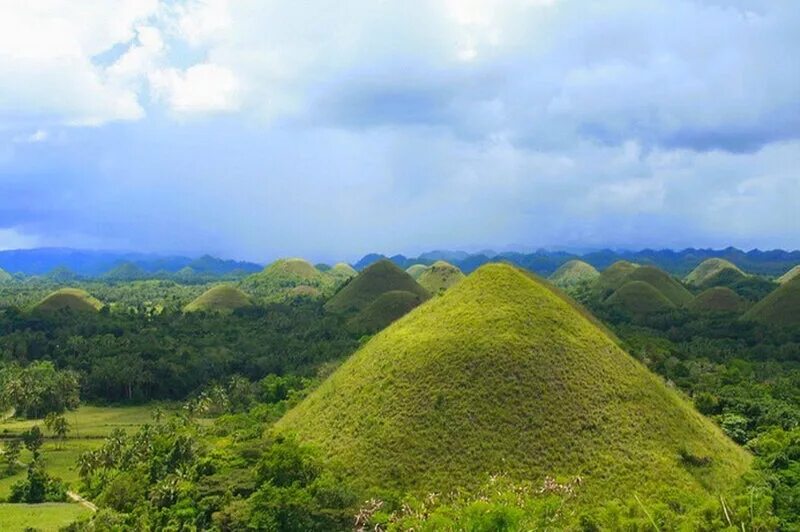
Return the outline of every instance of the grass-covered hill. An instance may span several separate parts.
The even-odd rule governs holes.
[[[630,273],[626,278],[626,282],[633,281],[640,281],[648,283],[661,293],[676,306],[684,306],[692,301],[693,295],[679,282],[664,271],[652,266],[641,266]]]
[[[241,289],[257,297],[267,301],[277,301],[285,299],[291,289],[300,286],[306,286],[315,288],[325,295],[331,293],[336,285],[335,279],[330,275],[320,271],[306,260],[297,258],[278,259],[269,265],[262,271],[246,277],[241,283]]]
[[[417,282],[431,294],[438,294],[450,288],[462,280],[465,276],[458,268],[445,261],[439,260],[419,274]]]
[[[124,282],[144,279],[148,277],[148,274],[140,267],[134,263],[129,261],[127,261],[119,264],[101,276],[104,280],[113,281],[119,281]]]
[[[406,314],[426,300],[426,298],[412,292],[397,290],[392,290],[381,295],[350,319],[347,324],[350,330],[361,334],[371,334],[379,331]]]
[[[619,260],[604,270],[598,277],[595,286],[597,291],[605,293],[609,293],[614,291],[625,283],[629,274],[641,266],[624,260]]]
[[[587,263],[580,260],[570,260],[559,267],[549,278],[552,283],[562,288],[567,288],[582,283],[592,282],[598,278],[600,274],[594,267]]]
[[[744,314],[743,319],[750,320],[781,326],[800,326],[800,276],[795,278],[781,285],[762,300],[757,303]]]
[[[750,456],[724,436],[718,427],[695,411],[688,402],[625,352],[577,310],[549,287],[509,265],[491,264],[482,267],[440,297],[426,302],[376,335],[309,396],[277,423],[275,431],[294,434],[319,448],[321,453],[365,486],[443,493],[458,488],[473,489],[485,480],[487,474],[504,473],[513,478],[542,482],[547,476],[563,479],[582,477],[577,496],[579,504],[635,495],[647,500],[659,500],[660,491],[678,488],[692,497],[728,487],[749,467]]]
[[[777,280],[780,284],[784,284],[797,277],[800,276],[800,265],[796,265],[778,278]],[[0,273],[0,277],[2,276]]]
[[[188,304],[184,309],[185,312],[198,312],[196,311],[225,313],[232,312],[237,309],[247,307],[252,305],[250,297],[239,289],[233,286],[223,284],[212,287]]]
[[[406,271],[410,276],[416,280],[419,279],[420,275],[428,268],[428,265],[422,264],[414,264],[406,269]]]
[[[692,302],[688,305],[689,309],[698,312],[741,312],[746,308],[747,302],[735,292],[728,287],[717,286],[705,290],[696,296]]]
[[[642,281],[629,281],[624,284],[608,297],[605,302],[607,305],[630,315],[639,316],[672,309],[677,306],[658,290],[649,283]]]
[[[13,277],[7,272],[1,268],[0,269],[0,283],[7,282],[13,281]]]
[[[702,288],[732,284],[746,277],[746,274],[734,264],[727,260],[719,258],[710,258],[701,263],[686,276],[685,282],[690,285]]]
[[[62,288],[48,295],[31,309],[35,312],[41,312],[45,313],[65,310],[69,310],[75,312],[98,312],[103,306],[103,304],[84,290],[72,288]]]
[[[346,263],[340,262],[331,267],[326,273],[331,276],[340,281],[343,282],[359,274],[351,265]]]
[[[389,260],[383,259],[368,266],[339,290],[325,305],[327,311],[337,313],[356,313],[364,309],[383,294],[392,291],[403,291],[412,293],[423,299],[427,299],[431,295],[409,275]]]

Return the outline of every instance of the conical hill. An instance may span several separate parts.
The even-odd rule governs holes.
[[[445,261],[440,260],[425,269],[417,278],[417,282],[431,294],[438,294],[450,288],[459,282],[465,277],[459,268]]]
[[[624,284],[611,295],[604,303],[628,314],[636,316],[641,316],[657,312],[667,311],[675,308],[675,304],[650,284],[643,281],[629,281]]]
[[[32,311],[45,313],[66,310],[76,312],[96,312],[102,308],[103,304],[84,290],[72,288],[62,288],[48,295],[40,302],[33,307]]]
[[[774,325],[795,327],[800,326],[800,275],[781,285],[756,304],[745,313],[743,319],[757,321]]]
[[[667,273],[660,269],[652,266],[642,266],[632,271],[626,278],[626,282],[635,281],[640,281],[645,282],[651,285],[668,299],[676,306],[683,306],[692,301],[693,295],[681,284]]]
[[[402,291],[409,292],[418,296],[423,300],[429,298],[429,293],[421,286],[407,273],[390,261],[384,259],[370,265],[344,286],[326,303],[325,307],[329,312],[340,313],[354,313],[364,309],[384,293],[392,291]]]
[[[490,474],[503,473],[518,479],[540,481],[546,477],[582,477],[578,500],[634,496],[653,498],[662,489],[704,494],[727,487],[749,467],[750,456],[723,435],[720,429],[693,409],[688,402],[620,348],[573,306],[543,283],[507,264],[486,264],[450,290],[420,306],[372,338],[317,389],[279,421],[274,430],[295,435],[313,446],[363,486],[429,493],[476,488]]]
[[[593,281],[601,275],[592,265],[580,260],[570,260],[559,267],[549,278],[552,283],[562,288],[568,288],[578,284]]]
[[[280,301],[285,299],[293,288],[300,286],[306,286],[315,288],[324,294],[330,294],[334,289],[337,283],[334,277],[317,269],[308,261],[299,258],[278,259],[261,271],[245,278],[241,283],[241,287],[247,292],[266,301]]]
[[[209,289],[187,305],[184,309],[185,312],[198,312],[196,311],[227,313],[232,312],[237,309],[251,306],[251,302],[249,296],[237,288],[229,285],[218,285]]]
[[[624,284],[628,275],[641,266],[630,262],[621,260],[614,263],[604,270],[598,277],[595,286],[597,290],[609,294]]]
[[[784,284],[788,282],[797,277],[800,277],[800,265],[796,265],[781,276],[777,280],[780,284]]]
[[[721,286],[717,286],[705,290],[696,296],[694,300],[689,304],[689,308],[697,312],[739,312],[743,311],[747,304],[745,300],[735,292],[729,288]]]
[[[711,258],[702,262],[686,276],[685,281],[691,285],[705,288],[710,287],[729,284],[746,277],[746,274],[730,261],[718,258]]]

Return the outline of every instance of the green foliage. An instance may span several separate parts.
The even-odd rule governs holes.
[[[746,302],[735,292],[729,288],[720,286],[711,288],[705,290],[696,296],[694,300],[689,305],[690,309],[697,312],[724,312],[737,313],[742,311],[746,306]]]
[[[406,273],[408,273],[413,279],[418,280],[420,276],[429,266],[425,264],[414,264],[406,269]]]
[[[458,268],[444,261],[440,260],[425,269],[416,279],[419,284],[430,294],[439,294],[450,288],[461,281],[465,276]]]
[[[666,311],[670,309],[675,308],[675,304],[654,287],[648,283],[643,281],[629,281],[624,284],[611,295],[605,302],[605,304],[619,311],[633,316],[637,316]]]
[[[249,296],[237,288],[229,285],[218,285],[211,288],[187,305],[184,309],[185,312],[198,312],[196,311],[211,312],[230,313],[238,309],[247,307],[252,305]]]
[[[22,443],[20,439],[13,438],[5,441],[2,450],[3,458],[6,463],[6,470],[7,474],[11,474],[16,470],[21,451],[22,451]]]
[[[406,314],[426,300],[419,295],[407,291],[393,290],[382,294],[347,321],[347,325],[350,330],[360,334],[373,334],[383,329],[393,322]]]
[[[78,373],[70,370],[57,370],[52,362],[46,361],[32,362],[28,367],[22,367],[17,364],[0,365],[0,406],[4,411],[12,407],[17,415],[30,418],[39,417],[48,412],[61,413],[68,409],[73,409],[78,406],[80,397]]]
[[[0,283],[8,283],[12,281],[13,281],[13,277],[7,272],[1,268],[0,269]]]
[[[18,482],[12,486],[8,502],[34,504],[46,502],[62,502],[66,500],[66,488],[60,479],[52,477],[46,473],[43,465],[40,460],[34,459],[28,466],[27,475],[26,479]]]
[[[600,295],[599,299],[604,299],[614,291],[620,287],[626,282],[628,275],[641,266],[630,262],[621,260],[616,262],[604,270],[597,279],[595,289]]]
[[[326,295],[330,295],[338,286],[349,277],[341,275],[341,267],[337,269],[337,274],[319,271],[310,263],[302,259],[291,258],[289,259],[280,259],[267,266],[263,271],[249,276],[241,282],[241,287],[258,299],[265,302],[276,302],[284,300],[292,289],[300,286],[313,288]]]
[[[346,474],[363,486],[401,489],[446,491],[460,487],[475,488],[475,479],[488,472],[503,471],[516,480],[579,475],[586,481],[582,505],[601,497],[628,496],[636,489],[652,494],[671,487],[695,494],[707,494],[709,487],[730,484],[748,468],[749,458],[679,396],[632,359],[586,317],[547,286],[510,266],[494,264],[482,267],[457,286],[408,314],[374,337],[276,425],[278,433],[296,433],[301,440],[319,447],[325,458],[343,467]],[[688,469],[680,462],[680,445],[700,456],[714,457],[706,467]]]
[[[32,308],[33,312],[44,313],[49,313],[62,311],[81,312],[98,312],[104,305],[84,290],[73,288],[62,288],[50,294]]]
[[[724,286],[743,278],[747,275],[730,261],[719,258],[711,258],[702,262],[687,275],[685,280],[687,284],[702,288],[710,288],[716,286]]]
[[[781,326],[794,327],[800,327],[800,276],[790,281],[781,285],[743,315],[743,319],[763,322]]]
[[[18,532],[34,530],[48,531],[61,529],[77,519],[87,517],[92,512],[82,506],[74,503],[8,504],[0,503],[0,530],[11,532]],[[97,530],[110,530],[101,528]]]
[[[780,284],[784,284],[790,281],[796,277],[800,276],[800,264],[798,264],[779,277],[777,280]]]
[[[649,284],[662,294],[676,306],[684,306],[690,303],[693,298],[692,294],[679,282],[673,278],[667,273],[653,266],[642,266],[632,271],[627,277],[625,282],[636,281],[641,281]]]
[[[412,293],[423,299],[427,299],[430,295],[412,277],[388,260],[381,260],[366,268],[356,277],[351,280],[340,289],[325,305],[326,310],[333,313],[355,313],[365,308],[383,294],[390,291],[403,291]]]
[[[549,278],[552,283],[563,289],[568,289],[582,283],[590,283],[596,280],[600,274],[594,267],[587,263],[579,260],[570,260],[559,267]]]

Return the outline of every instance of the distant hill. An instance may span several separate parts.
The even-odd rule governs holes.
[[[612,292],[621,286],[626,282],[628,275],[641,266],[637,264],[622,260],[616,262],[601,272],[596,281],[595,285],[596,291]]]
[[[551,288],[511,266],[495,263],[481,268],[439,297],[428,301],[375,336],[314,391],[275,425],[274,431],[293,433],[302,441],[310,443],[360,485],[421,494],[477,489],[490,474],[502,473],[514,479],[542,483],[546,476],[567,480],[580,476],[579,496],[568,503],[579,505],[637,494],[651,501],[663,501],[662,491],[678,490],[695,495],[714,495],[716,487],[733,484],[749,467],[750,455],[725,437],[718,427],[695,411],[687,401],[625,352]]]
[[[777,279],[780,284],[784,284],[793,279],[800,276],[800,264],[795,266],[781,276]]]
[[[129,261],[126,261],[119,264],[109,271],[103,274],[101,278],[111,281],[129,281],[146,279],[148,276],[144,270],[135,264]]]
[[[679,282],[673,278],[667,273],[653,266],[643,266],[634,270],[626,277],[626,281],[642,281],[647,283],[654,287],[676,306],[684,306],[693,300],[693,295]]]
[[[744,278],[747,275],[734,264],[724,259],[712,258],[704,261],[694,269],[686,276],[685,280],[688,284],[699,287],[706,288],[716,286],[726,286]]]
[[[217,285],[208,290],[184,307],[184,312],[196,312],[200,311],[207,312],[229,313],[237,309],[247,307],[252,305],[249,296],[237,288],[229,285]]]
[[[400,290],[392,290],[382,294],[360,311],[348,321],[347,325],[350,330],[363,334],[370,334],[380,331],[396,320],[400,318],[428,299],[418,294]]]
[[[749,311],[744,314],[743,319],[756,321],[779,326],[800,326],[800,276],[795,278],[781,285],[752,307]]]
[[[558,268],[549,278],[552,283],[562,288],[571,287],[578,284],[592,282],[598,278],[600,274],[592,265],[580,260],[570,260]]]
[[[267,300],[274,301],[280,300],[286,297],[291,289],[301,286],[314,288],[324,294],[332,292],[336,284],[335,279],[326,273],[318,270],[308,261],[298,258],[288,258],[274,261],[260,272],[250,275],[240,282],[241,288],[257,297]]]
[[[414,264],[406,269],[406,271],[410,276],[416,280],[418,280],[420,275],[428,268],[428,265],[422,264]]]
[[[4,270],[0,268],[0,283],[5,282],[9,282],[13,280],[13,277],[8,273]]]
[[[606,300],[605,304],[631,315],[640,316],[672,309],[677,306],[673,302],[657,289],[650,284],[644,281],[633,280],[625,283],[611,294]]]
[[[103,307],[102,303],[83,290],[71,288],[62,288],[50,294],[32,308],[34,312],[48,313],[66,310],[77,312],[97,312]]]
[[[50,271],[43,277],[47,280],[55,283],[62,284],[70,283],[80,279],[80,276],[68,268],[63,266],[57,266]]]
[[[370,265],[348,283],[331,298],[325,305],[327,311],[337,313],[355,313],[364,309],[383,294],[392,291],[400,291],[409,292],[425,299],[429,298],[429,293],[404,271],[390,261],[384,259]]]
[[[465,276],[458,268],[443,260],[439,260],[420,273],[417,282],[431,294],[438,294],[450,288],[462,280]]]
[[[336,264],[329,269],[324,273],[326,273],[334,278],[339,282],[343,282],[349,279],[358,275],[358,271],[353,268],[353,267],[346,263],[341,262]]]
[[[698,294],[693,301],[689,304],[689,308],[697,312],[741,312],[746,308],[747,302],[735,292],[729,288],[725,287],[712,287]]]

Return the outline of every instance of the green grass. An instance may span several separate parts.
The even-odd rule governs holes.
[[[427,291],[431,294],[439,294],[450,288],[461,281],[465,277],[461,270],[454,266],[444,261],[437,261],[420,274],[416,281]]]
[[[428,265],[422,264],[414,264],[406,269],[406,273],[408,273],[413,279],[418,280],[420,276],[428,267]]]
[[[781,284],[784,284],[797,277],[800,276],[800,265],[796,265],[776,280]]]
[[[742,312],[748,303],[730,288],[717,286],[707,289],[697,295],[693,301],[689,304],[689,309],[699,312]]]
[[[676,306],[684,306],[690,303],[694,296],[679,282],[661,269],[651,266],[641,266],[630,273],[626,278],[626,282],[633,281],[640,281],[648,283],[662,294]]]
[[[390,261],[386,260],[380,260],[365,269],[345,285],[326,303],[325,307],[329,312],[340,313],[355,313],[367,307],[381,295],[390,291],[403,291],[412,293],[426,300],[430,294],[409,275]]]
[[[793,279],[781,285],[756,304],[747,312],[743,315],[743,319],[756,321],[781,326],[800,326],[800,276]]]
[[[379,331],[406,314],[425,300],[417,294],[405,291],[389,291],[381,295],[347,322],[349,330],[363,334],[370,334]]]
[[[102,308],[103,304],[84,290],[72,288],[63,288],[53,292],[47,296],[40,302],[34,306],[32,310],[38,312],[55,312],[66,309],[76,312],[96,312]]]
[[[31,504],[8,504],[2,503],[0,507],[0,530],[7,532],[22,531],[29,528],[45,531],[56,531],[63,527],[80,518],[88,516],[92,512],[76,503],[53,503]]]
[[[330,295],[345,279],[330,274],[319,270],[306,260],[297,258],[280,259],[270,264],[262,271],[246,277],[240,285],[243,290],[264,301],[269,302],[282,301],[288,296],[291,289],[300,286],[306,286],[314,288],[326,295]]]
[[[616,290],[605,302],[608,305],[616,308],[626,313],[636,316],[640,316],[656,312],[660,312],[675,308],[675,304],[650,284],[643,281],[629,281]]]
[[[194,312],[198,311],[213,312],[231,312],[239,308],[250,306],[252,304],[249,296],[237,288],[229,285],[218,285],[211,288],[187,305],[184,309],[185,312]]]
[[[594,267],[584,261],[576,260],[570,260],[559,267],[549,278],[552,283],[561,288],[568,288],[580,283],[591,282],[598,278],[600,274]]]
[[[726,489],[749,468],[751,458],[681,396],[626,353],[554,289],[507,264],[485,265],[449,291],[423,304],[375,336],[308,397],[276,424],[275,431],[292,433],[320,449],[321,453],[364,486],[403,489],[424,493],[476,488],[488,474],[505,473],[513,479],[540,481],[546,476],[583,478],[577,499],[583,503],[636,494],[647,500],[655,500],[663,490],[680,489],[699,496]],[[681,453],[709,459],[708,465],[694,466],[681,460]]]
[[[358,273],[353,267],[346,263],[341,262],[336,264],[332,267],[326,272],[329,275],[338,279],[345,280],[355,277]]]
[[[5,282],[9,282],[13,280],[13,277],[7,272],[1,268],[0,269],[0,283]]]
[[[686,276],[685,282],[690,285],[705,288],[722,285],[726,285],[746,277],[746,274],[734,264],[724,259],[716,258],[712,258],[704,261],[700,264]]]
[[[598,277],[596,283],[596,289],[600,291],[605,291],[610,292],[615,290],[624,284],[628,275],[640,266],[624,260],[619,260],[604,270]]]

